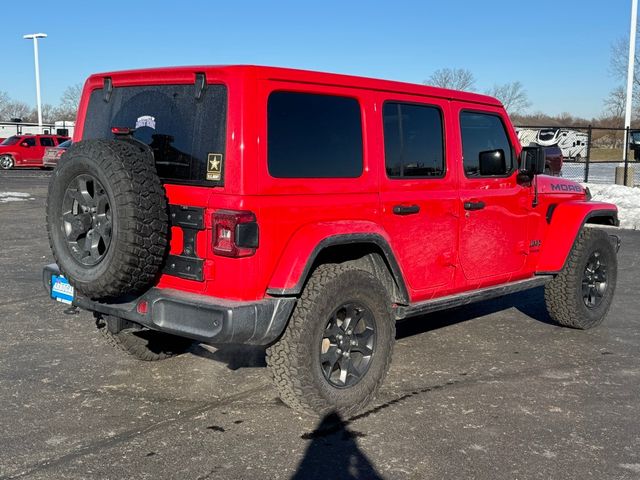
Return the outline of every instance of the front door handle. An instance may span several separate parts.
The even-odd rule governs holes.
[[[419,213],[420,209],[419,205],[395,205],[393,208],[393,213],[396,215],[409,215]]]
[[[464,203],[464,209],[469,211],[480,210],[484,208],[485,208],[485,203],[482,201],[467,201],[465,202]]]

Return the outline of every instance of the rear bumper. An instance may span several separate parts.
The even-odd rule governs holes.
[[[252,302],[236,302],[168,289],[152,288],[140,296],[111,302],[99,302],[76,294],[73,300],[73,305],[86,310],[105,315],[112,315],[132,321],[152,329],[197,340],[205,343],[218,344],[232,343],[239,344],[266,345],[276,340],[283,332],[296,301],[296,297],[269,298]],[[46,291],[51,294],[51,275],[61,275],[57,265],[51,264],[43,268],[43,281]],[[138,312],[137,307],[141,301],[147,301],[147,311],[143,314]]]

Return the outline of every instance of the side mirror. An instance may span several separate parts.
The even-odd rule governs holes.
[[[544,147],[537,146],[533,147],[523,147],[520,157],[520,171],[530,177],[544,173],[546,161],[546,153]]]
[[[485,151],[479,152],[479,170],[481,176],[496,176],[505,175],[507,171],[506,161],[504,152],[501,148],[496,150]]]

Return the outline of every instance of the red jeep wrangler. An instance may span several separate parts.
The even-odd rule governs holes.
[[[44,268],[44,283],[53,298],[93,312],[98,326],[112,342],[141,359],[156,360],[184,351],[193,340],[216,345],[228,343],[266,345],[268,365],[283,401],[297,410],[322,413],[333,409],[347,415],[361,409],[374,396],[390,365],[397,320],[544,285],[546,305],[552,318],[562,325],[583,329],[597,326],[608,312],[616,286],[618,239],[591,225],[618,225],[615,205],[590,201],[590,193],[574,182],[542,175],[546,163],[541,147],[522,148],[503,106],[494,98],[424,86],[332,74],[253,66],[229,66],[158,69],[91,75],[84,88],[74,142],[52,174],[47,209],[50,244],[57,263]]]

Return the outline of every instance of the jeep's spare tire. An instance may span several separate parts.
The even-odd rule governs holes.
[[[47,225],[52,252],[60,269],[79,292],[93,299],[106,299],[139,292],[149,288],[157,278],[167,251],[169,227],[165,192],[157,173],[152,154],[146,147],[122,140],[86,140],[75,144],[68,149],[54,173],[49,185],[47,209]]]

